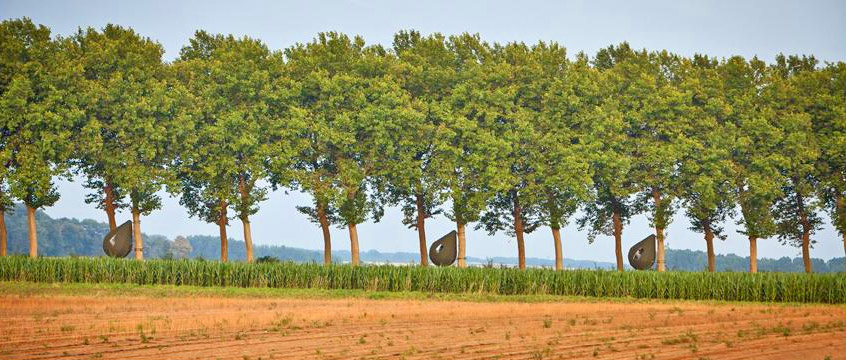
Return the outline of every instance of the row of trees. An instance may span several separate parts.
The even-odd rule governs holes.
[[[313,195],[314,205],[298,209],[322,228],[326,263],[331,261],[330,225],[348,228],[354,266],[359,263],[356,224],[379,219],[388,204],[402,207],[405,224],[418,231],[421,265],[427,266],[425,220],[441,212],[456,223],[459,240],[458,266],[465,266],[466,225],[516,236],[520,268],[525,268],[524,234],[545,226],[551,228],[557,268],[562,269],[561,230],[580,208],[579,226],[590,232],[590,242],[599,234],[614,235],[618,270],[623,270],[622,232],[632,215],[647,213],[658,237],[658,271],[664,271],[664,233],[676,211],[683,210],[707,244],[710,271],[714,270],[714,239],[726,238],[722,225],[734,217],[750,241],[750,271],[756,271],[756,240],[776,236],[785,244],[802,247],[806,271],[811,272],[810,248],[825,211],[846,240],[846,63],[820,65],[812,56],[778,56],[773,64],[736,57],[720,60],[703,55],[688,58],[665,52],[636,51],[626,43],[602,49],[593,58],[581,53],[572,58],[555,42],[490,44],[471,34],[451,36],[404,31],[396,33],[392,48],[366,44],[362,38],[321,32],[313,41],[274,52],[257,39],[196,32],[173,63],[162,62],[163,46],[128,29],[111,24],[100,30],[88,28],[68,37],[52,37],[48,29],[23,18],[0,24],[0,162],[0,212],[9,208],[14,198],[26,204],[33,229],[35,209],[52,205],[59,197],[52,181],[57,177],[82,176],[91,192],[86,200],[104,209],[113,229],[117,209],[130,209],[134,221],[136,259],[143,259],[140,218],[161,207],[160,189],[176,195],[192,215],[220,227],[221,261],[227,261],[226,224],[236,217],[242,222],[248,262],[253,260],[250,219],[271,188],[296,189]],[[30,255],[37,255],[36,231],[30,231]],[[5,230],[0,221],[0,238],[5,256]]]

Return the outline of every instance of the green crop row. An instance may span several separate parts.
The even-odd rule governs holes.
[[[451,293],[518,295],[553,295],[603,297],[630,297],[635,298],[816,303],[846,303],[846,278],[843,274],[666,272],[640,271],[575,270],[557,271],[545,269],[532,269],[521,271],[516,269],[432,267],[375,265],[355,267],[344,265],[325,266],[313,263],[250,263],[188,260],[155,260],[139,261],[104,258],[48,258],[0,257],[0,280],[57,283],[130,283],[142,285],[177,285],[287,288],[354,289],[380,291],[411,291]]]

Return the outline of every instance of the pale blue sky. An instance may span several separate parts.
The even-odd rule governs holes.
[[[823,61],[846,61],[846,2],[842,1],[408,1],[98,1],[52,1],[0,0],[0,19],[28,17],[51,28],[55,34],[69,35],[79,27],[101,27],[109,22],[124,25],[160,42],[166,50],[165,59],[172,60],[196,29],[260,38],[273,49],[282,49],[294,43],[309,41],[317,32],[333,30],[362,35],[368,42],[389,45],[395,31],[414,28],[424,33],[437,32],[448,34],[477,31],[486,41],[558,41],[572,54],[583,50],[592,55],[597,49],[626,40],[637,48],[664,49],[684,55],[700,53],[721,57],[734,55],[757,56],[769,62],[777,54],[812,54]],[[323,246],[320,231],[293,208],[310,202],[308,195],[274,191],[252,220],[255,242],[318,249]],[[399,209],[388,209],[383,222],[363,224],[358,228],[362,250],[417,251],[417,234],[401,225]],[[194,234],[218,235],[216,226],[190,219],[176,199],[166,199],[162,210],[142,220],[144,232],[170,236]],[[613,262],[612,239],[602,236],[591,246],[583,233],[568,225],[563,231],[565,257]],[[78,183],[58,182],[62,198],[55,207],[45,209],[51,216],[102,219],[105,214],[84,203],[84,190]],[[503,233],[492,237],[481,231],[468,232],[468,256],[514,256],[517,244]],[[668,229],[669,247],[705,250],[703,236],[688,230],[689,223],[680,215]],[[819,241],[811,256],[827,259],[844,255],[838,234],[828,225],[814,237]],[[527,236],[527,256],[553,258],[550,230],[543,228]],[[728,241],[716,243],[716,252],[748,255],[748,243],[730,220]],[[652,232],[644,215],[635,217],[624,233],[624,247],[628,247]],[[759,241],[760,257],[798,256],[799,249],[778,245],[775,239]],[[428,222],[427,233],[433,239],[455,227],[441,216]],[[346,230],[333,230],[333,249],[349,249]],[[228,234],[241,239],[241,222],[233,220]],[[121,213],[118,221],[129,219],[128,213]]]

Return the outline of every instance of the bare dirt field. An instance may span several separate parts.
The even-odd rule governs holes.
[[[128,290],[117,294],[79,291],[73,293],[33,290],[20,294],[5,286],[0,293],[0,359],[108,358],[211,359],[219,358],[260,359],[307,358],[332,359],[389,358],[569,359],[578,358],[617,359],[846,359],[846,306],[682,302],[606,301],[583,299],[562,299],[556,302],[452,301],[420,298],[390,299],[278,296],[215,296],[177,293],[168,295]]]

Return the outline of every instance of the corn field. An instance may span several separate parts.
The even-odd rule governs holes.
[[[0,280],[57,283],[129,283],[141,285],[180,285],[230,287],[349,289],[377,291],[517,295],[549,295],[603,297],[629,297],[634,298],[815,303],[846,304],[846,277],[842,274],[668,272],[664,273],[631,271],[581,270],[554,271],[547,269],[532,269],[521,271],[516,269],[472,268],[463,269],[410,266],[371,265],[358,267],[343,265],[326,266],[314,263],[227,263],[197,260],[150,260],[142,262],[122,259],[98,258],[31,258],[15,256],[0,258]]]

